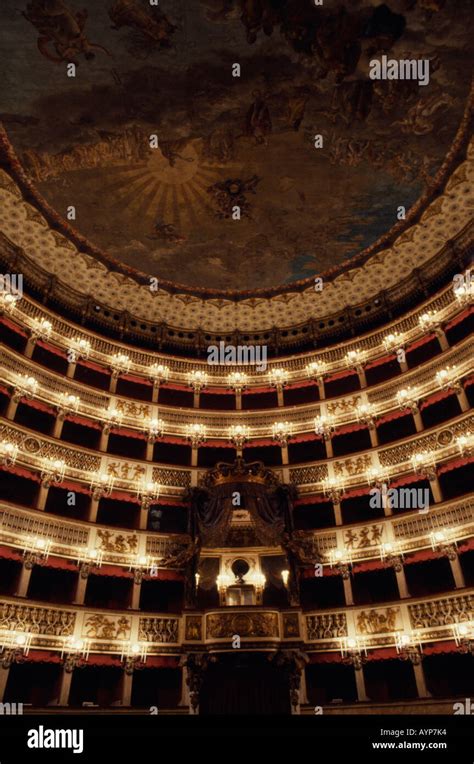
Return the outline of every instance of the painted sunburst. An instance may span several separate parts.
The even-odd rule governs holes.
[[[203,162],[192,142],[184,147],[174,150],[155,150],[146,164],[129,168],[111,168],[108,173],[107,191],[113,194],[116,205],[126,214],[148,218],[152,221],[160,218],[167,223],[172,223],[182,230],[199,226],[202,213],[213,214],[213,209],[206,189],[220,178],[219,169]]]

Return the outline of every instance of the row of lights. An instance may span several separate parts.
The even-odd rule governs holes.
[[[3,667],[7,668],[14,663],[21,663],[28,657],[32,640],[31,632],[4,631],[0,639],[0,659]],[[71,672],[76,668],[83,668],[89,660],[92,642],[88,639],[68,637],[64,638],[61,656],[66,671]],[[344,637],[339,639],[342,661],[359,670],[366,661],[368,652],[368,644],[366,639],[359,637]],[[403,632],[395,635],[395,648],[400,659],[409,660],[416,665],[421,662],[423,650],[422,640],[417,632]],[[122,642],[120,659],[127,674],[146,666],[149,645],[143,642]],[[474,621],[454,623],[452,627],[453,636],[459,652],[474,654]]]
[[[408,660],[416,665],[421,663],[423,651],[423,647],[420,635],[416,632],[403,632],[395,635],[395,646],[398,657],[402,660]],[[352,665],[359,670],[367,660],[368,646],[367,639],[360,637],[345,637],[340,639],[340,647],[342,660],[347,664]],[[457,647],[460,652],[474,654],[474,622],[458,622],[452,625],[453,636]]]
[[[59,484],[63,482],[67,466],[63,459],[43,459],[40,475],[43,482]],[[422,474],[436,467],[436,456],[434,452],[423,451],[414,453],[410,458],[411,466],[415,474]],[[19,450],[18,446],[4,439],[0,444],[0,464],[6,468],[14,466],[18,458]],[[96,473],[91,480],[91,489],[93,493],[98,491],[103,495],[110,495],[114,481],[114,477],[101,473]],[[456,436],[455,445],[462,456],[470,456],[474,451],[474,433],[470,432]],[[272,431],[273,439],[285,446],[291,436],[291,425],[287,422],[278,422],[273,425]],[[250,429],[242,424],[230,428],[229,437],[238,449],[250,438]],[[206,437],[206,427],[198,423],[187,426],[186,435],[194,447],[205,441]],[[386,470],[379,467],[370,467],[366,472],[366,479],[370,486],[389,482],[389,476]],[[346,488],[343,481],[333,478],[327,478],[323,483],[323,489],[326,495],[330,496],[336,491],[342,491]],[[142,496],[159,492],[159,484],[141,480],[137,487],[137,495]],[[316,433],[330,436],[332,426],[320,416],[315,428]]]
[[[32,639],[32,634],[28,632],[14,631],[10,630],[1,633],[0,640],[0,663],[6,669],[14,663],[20,663],[26,660],[30,650]],[[61,656],[66,671],[71,672],[76,668],[83,668],[89,660],[91,640],[73,637],[65,637],[63,641]],[[143,668],[147,661],[148,646],[144,643],[123,642],[120,657],[126,672],[130,672],[138,668]]]
[[[436,383],[442,391],[458,391],[460,387],[458,369],[449,366],[438,371],[435,376]],[[18,375],[15,385],[15,395],[17,399],[34,397],[38,391],[39,383],[33,376],[23,375]],[[398,391],[396,395],[397,404],[402,409],[418,410],[418,403],[421,396],[416,389],[409,386]],[[58,397],[57,402],[58,408],[61,413],[77,413],[81,402],[79,396],[62,392]],[[326,438],[334,432],[336,420],[332,415],[322,414],[314,419],[314,427],[316,434],[321,435]],[[369,426],[373,425],[376,411],[374,404],[368,403],[358,403],[355,409],[357,421]],[[145,428],[151,438],[157,438],[163,436],[165,424],[160,418],[149,418]],[[287,422],[279,422],[273,424],[272,433],[274,440],[288,440],[293,426]],[[206,438],[206,429],[204,425],[198,424],[189,424],[186,430],[186,436],[192,441],[203,442]],[[113,426],[119,426],[123,420],[123,413],[115,408],[110,408],[103,411],[103,418],[109,428]],[[248,440],[250,436],[249,428],[244,425],[237,425],[229,429],[229,437],[232,441],[239,440]],[[195,372],[196,376],[202,372]]]
[[[455,554],[457,543],[452,530],[448,529],[440,529],[430,533],[429,539],[432,550],[451,557]],[[392,567],[397,571],[401,570],[404,559],[404,552],[400,542],[394,541],[381,543],[379,546],[379,552],[380,560]],[[330,567],[336,569],[345,578],[349,578],[350,574],[350,570],[353,564],[353,556],[352,549],[348,547],[338,548],[329,551],[328,558]]]
[[[39,339],[44,341],[50,339],[53,331],[52,322],[45,318],[34,318],[31,324],[31,338],[35,341]],[[67,340],[75,361],[88,358],[92,349],[90,341],[83,337],[78,336]],[[455,297],[461,308],[470,305],[474,299],[474,282],[470,279],[454,288]],[[118,352],[109,358],[110,367],[116,375],[129,373],[132,363],[130,357],[124,353]],[[441,316],[433,310],[428,310],[419,317],[419,326],[424,332],[438,329],[441,325]],[[154,363],[147,368],[147,375],[157,384],[168,380],[170,372],[168,367],[159,363]],[[387,351],[403,348],[406,343],[406,336],[400,332],[392,332],[382,339],[382,344]],[[9,314],[14,313],[20,298],[16,295],[5,292],[0,295],[0,311]],[[328,369],[328,364],[321,359],[307,364],[306,369],[307,376],[321,380]],[[209,380],[205,371],[193,371],[188,374],[188,384],[198,391],[206,386]],[[359,349],[355,349],[348,352],[343,360],[346,366],[356,368],[362,365],[367,354]],[[288,382],[289,372],[285,369],[272,369],[268,375],[269,383],[276,387],[282,387]],[[247,376],[241,372],[235,372],[228,377],[229,385],[242,392],[247,383]]]

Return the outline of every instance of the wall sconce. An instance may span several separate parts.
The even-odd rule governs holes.
[[[148,442],[154,443],[158,439],[162,437],[164,433],[165,425],[164,421],[158,418],[150,418],[147,420],[146,429]]]
[[[187,374],[188,385],[193,388],[194,392],[197,393],[207,386],[208,382],[208,374],[201,370],[193,370]]]
[[[134,583],[138,585],[142,583],[143,579],[147,572],[150,573],[153,567],[157,567],[156,566],[148,555],[143,555],[137,554],[131,562],[129,568],[130,571],[133,571],[134,577]]]
[[[398,349],[403,348],[405,343],[405,335],[399,332],[395,332],[387,335],[383,338],[383,343],[384,349],[388,352]]]
[[[470,622],[458,622],[453,625],[453,631],[456,645],[461,653],[474,655],[474,624],[471,620]]]
[[[448,366],[436,373],[435,378],[437,384],[441,390],[448,392],[460,392],[462,388],[460,383],[458,380],[458,371],[456,367],[450,367]]]
[[[410,387],[406,387],[406,388],[399,390],[396,395],[397,404],[401,410],[409,409],[414,413],[418,411],[418,406],[419,394],[417,390]]]
[[[279,368],[271,369],[268,375],[268,380],[271,386],[276,388],[278,390],[282,390],[288,381],[289,373],[286,369]]]
[[[397,633],[395,637],[395,645],[398,656],[401,660],[409,660],[414,665],[418,665],[421,663],[423,650],[421,641],[416,633]]]
[[[84,668],[88,661],[90,650],[90,641],[86,639],[83,639],[70,636],[70,637],[65,638],[61,654],[61,658],[64,663],[64,670],[68,673],[72,673],[77,668]]]
[[[74,337],[70,342],[70,347],[72,351],[75,363],[78,360],[86,360],[89,358],[91,351],[91,345],[90,341],[84,338],[80,337]]]
[[[373,466],[368,468],[366,472],[366,476],[367,482],[369,486],[375,486],[379,488],[383,486],[389,487],[388,486],[390,482],[390,478],[387,470],[382,467],[378,466]]]
[[[242,449],[244,444],[249,440],[250,434],[250,430],[248,426],[244,425],[234,425],[229,428],[229,438],[239,451]]]
[[[344,637],[340,639],[341,649],[341,656],[344,664],[353,666],[355,670],[361,670],[363,665],[367,659],[367,649],[364,640],[356,637]]]
[[[273,440],[277,441],[281,447],[286,447],[291,436],[292,430],[292,426],[289,422],[285,421],[286,422],[277,422],[272,425],[272,436]]]
[[[357,420],[359,422],[370,428],[374,426],[374,422],[375,408],[373,404],[369,403],[359,403],[357,406],[355,411]]]
[[[111,357],[110,362],[110,366],[113,373],[113,377],[117,377],[121,374],[126,374],[130,371],[131,365],[131,359],[126,354],[120,353],[116,353]]]
[[[451,560],[455,560],[457,557],[457,545],[455,540],[450,539],[450,533],[445,529],[441,529],[433,532],[430,535],[430,542],[433,550],[442,554]]]
[[[85,550],[80,550],[77,561],[77,564],[80,570],[80,574],[81,578],[88,578],[89,575],[93,570],[98,569],[102,566],[103,558],[103,551],[95,549],[87,549]]]
[[[355,349],[347,352],[344,358],[345,365],[349,368],[352,368],[358,371],[362,370],[364,359],[365,361],[365,352],[359,349]]]
[[[19,301],[20,297],[9,292],[0,292],[0,314],[12,315],[16,309],[17,302]]]
[[[307,377],[318,381],[323,380],[329,368],[328,363],[322,360],[317,360],[306,365],[305,369]]]
[[[474,435],[471,433],[461,435],[456,438],[456,445],[462,456],[471,456],[473,452],[474,446]]]
[[[198,448],[202,443],[206,441],[206,428],[203,424],[197,423],[186,425],[186,438],[190,441],[193,448]]]
[[[326,440],[330,439],[335,430],[335,426],[334,417],[328,415],[322,414],[314,418],[314,426],[315,434],[322,436]]]
[[[195,573],[195,577],[194,575],[195,581],[195,586],[196,592],[199,588],[199,586],[201,577],[199,573]]]
[[[352,551],[345,547],[342,549],[331,549],[329,552],[329,557],[330,567],[337,569],[342,578],[346,580],[350,578],[350,571],[352,564]]]
[[[383,563],[391,567],[397,572],[401,572],[403,569],[404,556],[402,551],[401,551],[397,542],[385,542],[380,545],[380,558]]]
[[[458,286],[454,288],[454,293],[456,300],[461,307],[466,307],[470,305],[474,300],[474,281],[471,276],[469,271],[469,276],[466,276],[466,281]]]
[[[133,674],[134,670],[140,670],[145,667],[147,659],[148,645],[145,643],[130,643],[124,643],[122,650],[120,659],[123,664],[125,673],[129,675]]]
[[[97,501],[104,496],[109,497],[113,490],[115,480],[114,477],[105,473],[95,472],[91,480],[90,487],[93,499]]]
[[[230,387],[234,389],[236,393],[241,393],[248,384],[248,378],[246,374],[242,372],[233,372],[228,375],[227,381]]]
[[[2,441],[0,444],[0,461],[3,467],[9,467],[13,466],[16,462],[19,450],[17,445],[11,443],[7,441]]]
[[[23,375],[18,375],[14,390],[14,399],[17,403],[23,398],[30,399],[36,395],[38,388],[38,382],[33,376]]]
[[[61,393],[58,400],[58,412],[60,416],[64,416],[67,413],[77,413],[80,405],[80,398],[72,394]]]
[[[417,474],[421,475],[429,480],[432,480],[436,478],[436,462],[435,455],[431,452],[418,452],[413,454],[410,459],[413,471]]]
[[[285,569],[281,571],[281,577],[285,588],[288,588],[289,578],[290,573],[289,570]]]
[[[323,481],[323,492],[326,498],[329,498],[331,502],[335,504],[339,504],[345,492],[345,485],[340,481],[333,477],[329,477]]]
[[[103,431],[107,436],[113,427],[119,427],[123,420],[123,413],[115,408],[109,408],[104,411],[104,422]]]
[[[52,543],[51,540],[35,537],[31,537],[26,540],[23,555],[24,565],[26,569],[30,570],[36,565],[42,565],[47,562],[50,552]]]
[[[0,664],[3,669],[9,669],[13,663],[21,663],[25,661],[29,653],[32,639],[32,635],[28,632],[12,631],[9,630],[5,631],[0,631]]]
[[[170,373],[170,369],[166,366],[158,363],[154,363],[148,367],[147,372],[149,377],[153,382],[154,386],[159,386],[162,382],[166,382],[168,380]]]
[[[137,497],[142,509],[148,510],[152,502],[159,498],[161,487],[156,481],[149,481],[143,480],[138,483],[136,491]]]
[[[59,460],[45,459],[40,473],[41,481],[44,487],[49,487],[51,483],[60,484],[64,481],[66,465],[63,460]]]
[[[438,315],[434,311],[430,310],[421,315],[419,318],[419,325],[422,330],[427,332],[435,330],[439,327],[440,323]]]
[[[52,323],[48,320],[43,318],[41,319],[33,319],[31,330],[31,338],[33,341],[42,340],[46,340],[50,338],[52,331]]]

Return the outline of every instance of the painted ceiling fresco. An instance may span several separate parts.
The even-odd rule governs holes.
[[[0,9],[4,66],[0,116],[21,162],[46,200],[65,218],[71,204],[77,212],[72,226],[115,259],[146,273],[188,285],[241,290],[273,286],[316,275],[351,258],[396,224],[400,205],[408,210],[426,189],[452,143],[463,112],[471,76],[470,0],[390,0],[384,4],[366,0],[340,2],[305,0],[161,0],[157,6],[145,0],[1,0]],[[370,80],[370,61],[385,55],[391,59],[429,60],[430,79],[426,86],[412,80]],[[76,77],[67,77],[67,63],[76,63]],[[150,148],[150,134],[158,137],[158,148]],[[323,135],[323,147],[315,147],[315,135]],[[238,205],[242,219],[234,221],[232,211]],[[240,64],[240,77],[234,77],[235,64]]]

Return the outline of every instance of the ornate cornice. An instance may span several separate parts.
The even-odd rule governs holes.
[[[4,166],[2,196],[4,211],[2,228],[8,240],[4,242],[2,259],[12,267],[19,266],[31,288],[40,292],[59,312],[67,311],[106,330],[170,348],[174,346],[203,349],[219,334],[244,341],[248,331],[250,341],[266,342],[274,348],[295,347],[337,338],[341,331],[361,331],[368,322],[387,321],[390,311],[410,301],[423,299],[423,291],[450,275],[469,259],[473,236],[465,229],[470,219],[469,205],[472,193],[472,148],[457,166],[466,144],[471,112],[469,103],[453,146],[427,194],[414,206],[405,222],[394,227],[389,235],[339,269],[325,275],[323,292],[315,292],[313,281],[303,281],[274,290],[251,293],[215,293],[190,290],[163,281],[157,293],[150,292],[148,278],[110,260],[67,227],[41,199],[18,163],[4,132],[2,136]],[[91,273],[94,277],[95,293],[92,299],[88,296]]]

